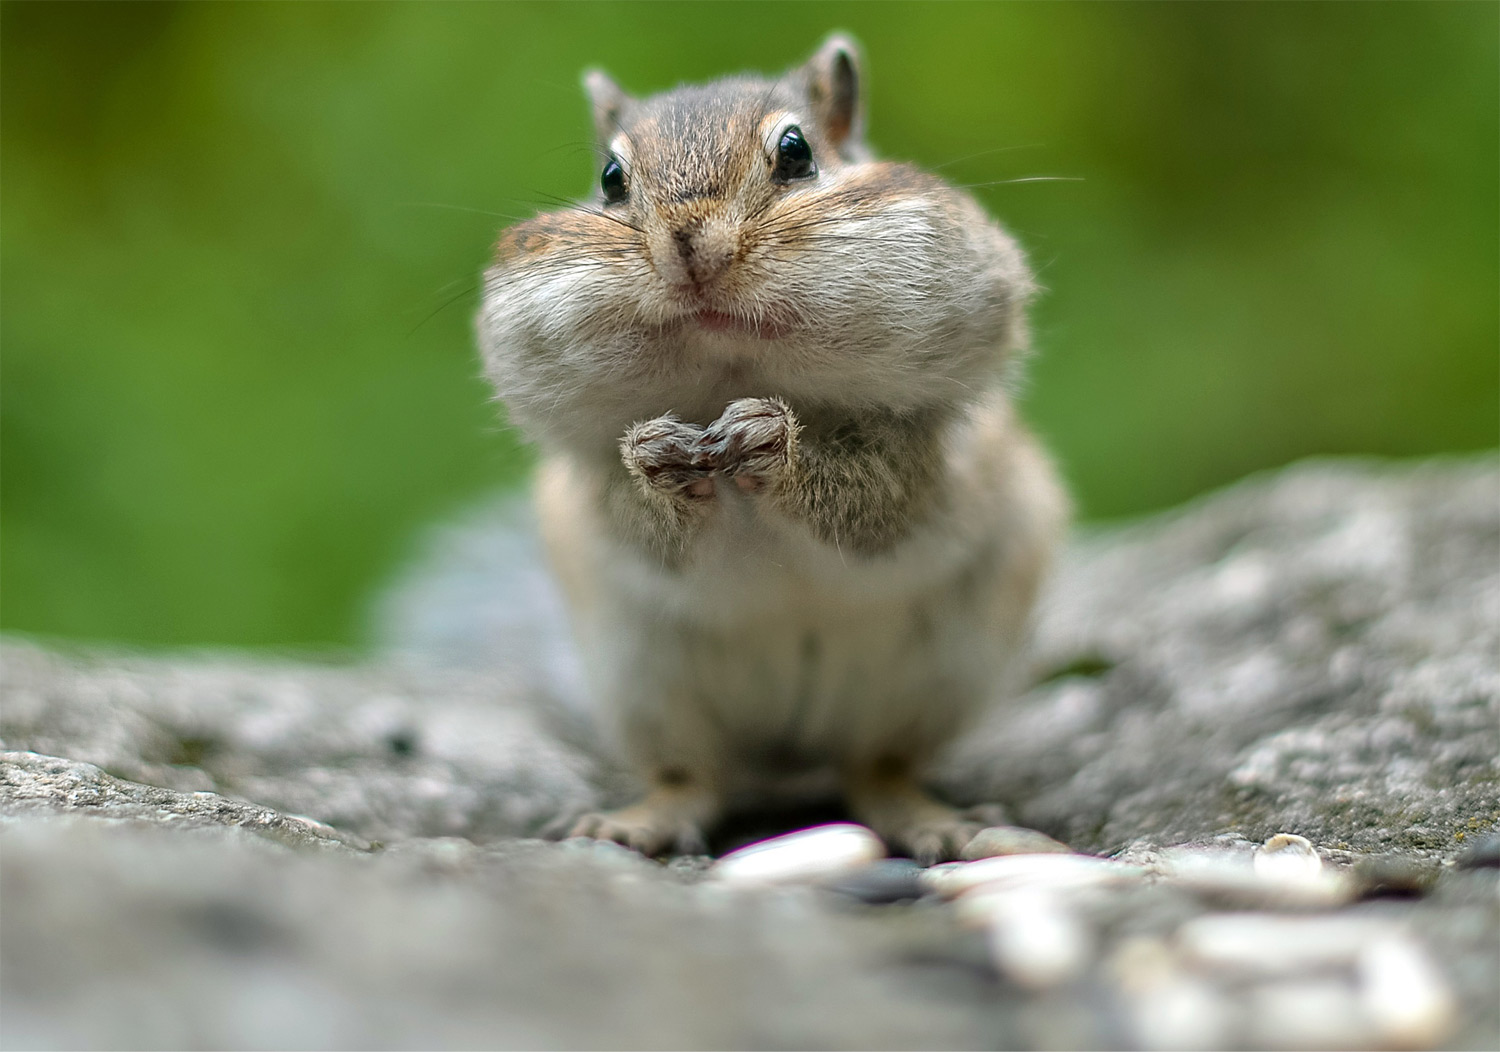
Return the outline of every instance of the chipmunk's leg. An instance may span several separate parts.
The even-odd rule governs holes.
[[[621,457],[628,476],[611,478],[606,489],[606,506],[619,532],[669,564],[679,559],[714,504],[713,467],[706,462],[698,448],[703,428],[668,415],[634,424],[620,441]]]
[[[721,805],[718,790],[703,779],[695,777],[684,768],[666,767],[654,771],[647,796],[640,802],[615,811],[586,814],[577,821],[569,835],[614,841],[651,856],[667,852],[682,854],[703,854],[707,851],[704,831],[721,813]]]
[[[974,813],[961,812],[935,799],[916,780],[914,767],[906,758],[886,753],[869,762],[848,766],[844,773],[844,792],[851,812],[857,820],[869,826],[891,847],[903,851],[924,865],[956,859],[962,850],[987,823]]]
[[[933,513],[943,469],[942,435],[944,420],[937,412],[871,413],[859,419],[805,427],[780,399],[747,398],[731,402],[719,419],[705,429],[698,445],[716,461],[720,471],[747,493],[762,492],[787,516],[805,522],[818,538],[859,555],[883,551],[904,538],[921,515]]]

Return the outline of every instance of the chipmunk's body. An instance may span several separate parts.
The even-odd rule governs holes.
[[[651,791],[641,805],[583,819],[577,830],[650,850],[694,844],[730,797],[819,766],[840,774],[853,811],[896,844],[926,858],[956,854],[975,826],[916,787],[922,765],[1004,686],[1035,591],[1063,518],[1063,499],[1049,467],[1011,413],[1002,383],[1008,358],[1024,342],[1023,306],[1032,286],[1020,252],[967,195],[909,167],[868,160],[860,138],[852,48],[835,38],[805,68],[775,82],[735,79],[635,103],[597,73],[589,79],[606,162],[603,203],[541,216],[507,231],[488,276],[479,329],[488,373],[514,417],[543,447],[539,502],[548,547],[569,598],[595,689]]]

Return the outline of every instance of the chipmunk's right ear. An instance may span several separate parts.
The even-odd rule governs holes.
[[[858,143],[863,135],[858,45],[847,34],[835,33],[829,36],[804,67],[808,94],[824,132],[842,152],[846,143]]]
[[[596,134],[601,143],[607,143],[620,132],[623,112],[634,100],[628,95],[604,72],[596,69],[585,72],[583,83],[591,101]]]

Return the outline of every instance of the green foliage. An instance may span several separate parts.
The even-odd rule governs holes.
[[[357,644],[364,605],[424,524],[525,473],[526,453],[489,406],[470,344],[478,271],[501,224],[586,190],[595,174],[578,72],[598,63],[639,93],[740,68],[777,69],[801,60],[832,27],[853,31],[867,48],[871,138],[882,153],[923,162],[975,190],[1027,245],[1044,283],[1026,411],[1058,455],[1089,517],[1159,508],[1248,471],[1312,453],[1418,454],[1490,446],[1497,440],[1500,144],[1496,5],[1480,4],[535,5],[529,4],[5,5],[0,76],[3,314],[3,628],[148,643]]]

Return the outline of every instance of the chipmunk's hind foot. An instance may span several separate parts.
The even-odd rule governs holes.
[[[895,851],[902,852],[923,865],[958,859],[966,845],[989,823],[985,814],[974,811],[962,812],[935,799],[918,784],[905,763],[882,759],[870,769],[846,778],[846,793],[850,809],[856,819],[869,826]]]
[[[719,814],[716,799],[702,789],[684,785],[658,785],[641,802],[618,810],[585,814],[574,824],[569,835],[617,842],[649,856],[665,854],[707,854],[706,825]]]

